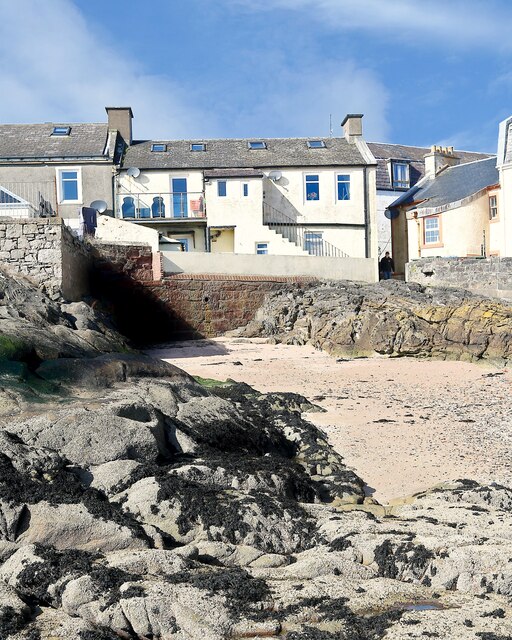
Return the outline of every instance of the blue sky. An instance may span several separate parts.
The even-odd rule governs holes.
[[[105,121],[104,106],[133,106],[135,134],[137,138],[188,138],[328,135],[331,114],[334,135],[340,135],[340,123],[347,112],[363,112],[365,139],[417,145],[450,144],[462,149],[496,151],[497,123],[512,113],[512,2],[505,0],[258,0],[44,0],[0,0],[0,61],[4,72],[0,122]]]

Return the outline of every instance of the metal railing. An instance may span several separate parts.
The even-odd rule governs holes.
[[[0,183],[0,217],[25,218],[48,217],[53,217],[57,215],[57,208],[55,186],[55,181],[48,181],[46,182],[4,182]]]
[[[275,231],[311,255],[326,257],[332,257],[347,258],[350,256],[322,238],[318,231],[306,227],[298,223],[292,218],[268,204],[263,202],[263,224]]]
[[[117,196],[117,203],[116,207],[117,217],[125,219],[155,220],[166,219],[205,218],[205,201],[203,192],[171,192],[149,193],[136,193],[120,192]]]

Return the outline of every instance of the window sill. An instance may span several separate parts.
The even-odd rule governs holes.
[[[489,220],[490,224],[496,223],[500,222],[500,218],[498,217],[496,217]]]
[[[444,247],[444,243],[440,242],[436,243],[426,243],[428,244],[422,243],[421,245],[421,249],[442,248]]]

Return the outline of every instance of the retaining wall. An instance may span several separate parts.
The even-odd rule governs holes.
[[[489,257],[491,258],[433,258],[416,260],[406,264],[406,281],[419,283],[428,286],[442,286],[467,289],[471,292],[487,296],[503,298],[508,301],[512,301],[512,258]]]

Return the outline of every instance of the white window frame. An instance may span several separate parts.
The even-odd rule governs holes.
[[[441,225],[439,216],[434,216],[430,217],[424,217],[424,245],[426,246],[431,245],[435,245],[440,244],[441,240]],[[437,231],[437,238],[433,240],[427,240],[427,233],[432,232],[430,233],[434,232]],[[436,221],[436,227],[431,228],[427,228],[427,223]]]
[[[489,218],[491,221],[497,219],[499,214],[498,209],[498,198],[496,194],[494,194],[489,196]]]
[[[305,203],[315,203],[320,202],[320,187],[321,175],[318,171],[317,173],[310,172],[303,174],[303,195]],[[317,195],[319,196],[315,199],[308,199],[307,194],[307,176],[317,176],[318,191]]]
[[[256,255],[268,255],[269,246],[269,242],[256,242],[255,245],[255,251]],[[258,252],[258,249],[263,246],[264,244],[265,250],[264,252]]]
[[[344,203],[351,202],[352,198],[352,174],[348,173],[336,173],[335,178],[335,201],[338,203]],[[339,178],[342,176],[348,176],[349,194],[349,199],[339,199],[338,194],[338,190]]]
[[[56,168],[57,195],[59,204],[83,204],[82,185],[82,172],[81,167],[75,166],[71,166],[69,167],[62,167]],[[74,200],[65,200],[62,187],[62,174],[65,172],[69,172],[74,170],[77,174],[77,187],[78,199]]]
[[[410,164],[405,161],[395,160],[391,160],[390,166],[391,180],[391,184],[393,189],[399,189],[408,190],[410,187]],[[407,183],[403,185],[398,184],[399,180],[395,182],[394,175],[394,166],[405,166],[406,180],[401,182]]]

